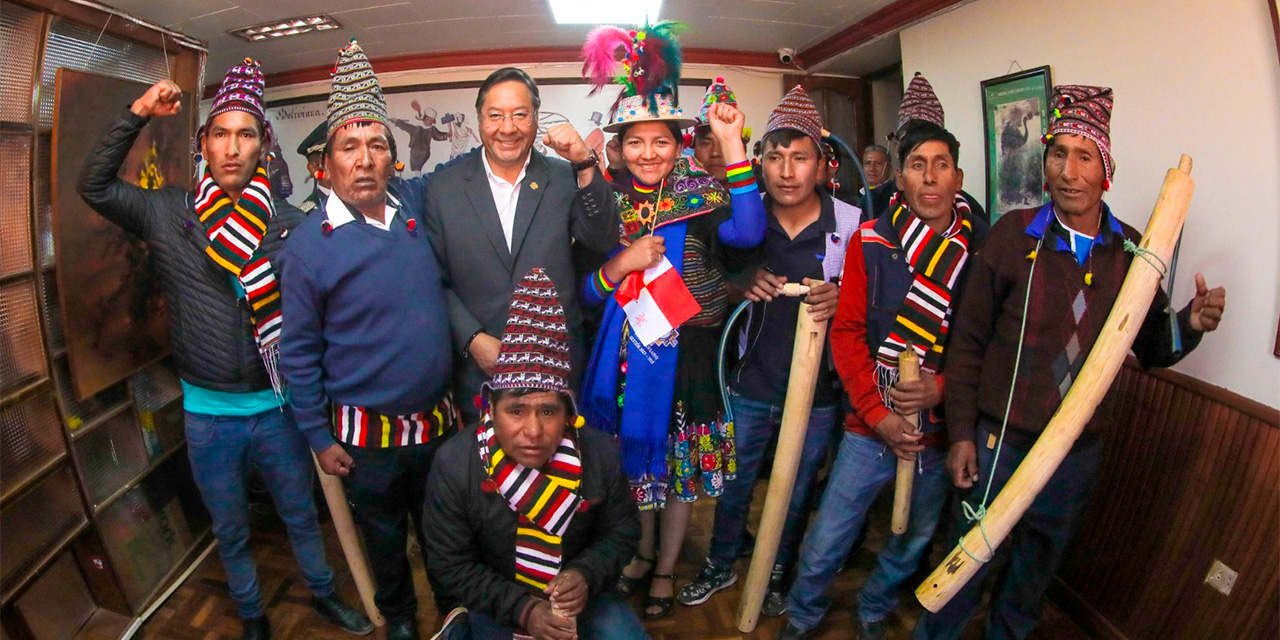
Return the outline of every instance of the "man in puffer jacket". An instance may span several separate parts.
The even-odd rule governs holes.
[[[197,486],[209,510],[232,597],[244,622],[245,639],[268,638],[269,630],[249,544],[248,479],[255,465],[266,481],[289,534],[298,563],[314,595],[313,605],[320,614],[350,633],[362,635],[372,631],[370,620],[335,597],[333,574],[326,561],[312,491],[314,473],[306,441],[296,427],[275,369],[282,318],[278,285],[271,261],[291,228],[306,218],[298,209],[273,198],[265,167],[272,133],[262,103],[264,79],[257,63],[248,60],[229,71],[205,123],[196,136],[206,163],[196,193],[174,188],[143,190],[116,177],[137,136],[150,119],[179,113],[181,89],[168,79],[155,84],[115,121],[83,168],[76,188],[84,200],[104,217],[147,243],[171,313],[171,344],[184,391],[188,453]]]

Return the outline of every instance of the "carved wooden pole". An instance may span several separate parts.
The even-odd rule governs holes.
[[[1190,174],[1193,160],[1184,154],[1177,169],[1169,169],[1139,247],[1155,257],[1135,256],[1118,296],[1097,341],[1074,384],[1028,454],[996,498],[988,507],[982,524],[992,548],[987,547],[982,530],[975,526],[916,591],[916,596],[925,608],[937,613],[972,577],[982,564],[968,554],[986,558],[1003,541],[1060,465],[1112,384],[1142,324],[1162,276],[1162,269],[1151,264],[1169,263],[1175,245],[1180,235],[1194,189]]]
[[[317,469],[321,485],[344,555],[352,574],[354,582],[367,615],[376,627],[383,627],[385,622],[374,601],[375,587],[366,560],[363,548],[356,529],[340,478],[328,474],[323,471],[313,453],[313,460]]]
[[[904,533],[908,526],[916,460],[905,460],[898,458],[897,463],[895,489],[891,525],[891,530],[895,535]],[[919,379],[920,360],[912,345],[908,344],[906,349],[899,356],[899,379],[904,382],[913,382]],[[918,422],[918,414],[914,413],[909,415],[902,415],[905,420],[919,431]]]
[[[821,358],[823,352],[828,321],[815,322],[809,304],[802,302],[798,316],[796,336],[780,432],[761,521],[740,605],[738,629],[747,634],[755,629],[782,533],[808,426]]]

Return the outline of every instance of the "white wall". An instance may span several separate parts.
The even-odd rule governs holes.
[[[1272,356],[1280,304],[1280,74],[1267,4],[1257,0],[1125,0],[979,0],[905,30],[901,35],[904,79],[919,71],[929,78],[945,109],[948,128],[961,140],[961,164],[967,175],[965,189],[982,200],[985,191],[980,81],[1005,74],[1014,59],[1024,68],[1049,64],[1055,84],[1075,83],[1109,86],[1116,91],[1111,143],[1117,164],[1116,183],[1106,199],[1120,218],[1142,230],[1166,172],[1184,152],[1194,157],[1197,188],[1186,225],[1174,298],[1180,306],[1194,294],[1193,273],[1203,271],[1211,284],[1228,287],[1228,310],[1223,326],[1175,368],[1274,407],[1280,407],[1280,361]]]
[[[726,68],[686,63],[682,72],[685,77],[711,79],[718,75],[723,77],[736,95],[746,118],[746,126],[753,128],[753,138],[762,136],[769,113],[782,99],[781,73],[742,67]],[[471,81],[479,82],[499,67],[477,67],[427,70],[390,73],[378,73],[375,60],[375,71],[384,87]],[[581,63],[546,63],[533,65],[519,65],[535,78],[581,78]],[[299,96],[328,94],[330,85],[327,79],[323,82],[294,85],[278,88],[267,87],[266,98],[270,101]],[[682,100],[682,108],[687,112],[696,112],[700,103]],[[617,90],[606,88],[606,92]]]

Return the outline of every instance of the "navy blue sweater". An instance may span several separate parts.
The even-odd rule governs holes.
[[[443,275],[423,229],[420,202],[411,191],[386,232],[366,223],[357,211],[354,220],[324,233],[325,212],[321,208],[293,231],[279,254],[284,321],[280,369],[291,389],[291,401],[299,427],[314,451],[320,452],[334,445],[328,401],[371,409],[385,415],[401,415],[428,410],[442,399],[447,391],[452,361]],[[408,231],[407,220],[416,219],[416,232]]]

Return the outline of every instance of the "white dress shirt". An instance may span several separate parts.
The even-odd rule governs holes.
[[[356,219],[343,201],[331,192],[325,202],[325,212],[331,227],[335,229]],[[390,224],[397,212],[397,208],[392,205],[389,198],[385,206],[384,222],[378,221],[367,216],[363,216],[366,222],[378,229],[389,230]]]
[[[512,241],[514,222],[519,196],[521,184],[526,175],[527,169],[532,152],[527,156],[524,164],[514,183],[510,183],[493,172],[488,161],[486,152],[482,149],[482,161],[488,180],[491,192],[508,248],[512,249]]]

